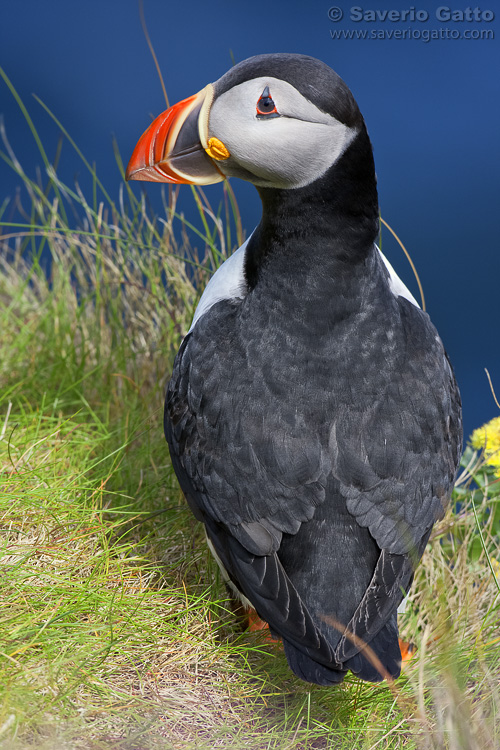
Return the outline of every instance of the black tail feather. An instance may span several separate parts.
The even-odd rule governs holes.
[[[397,616],[395,613],[369,644],[366,655],[359,652],[343,664],[344,669],[330,668],[315,661],[287,641],[283,640],[285,653],[291,670],[300,678],[309,682],[325,686],[339,684],[349,669],[359,678],[371,682],[380,682],[388,675],[394,679],[400,675],[401,669],[401,656],[398,638]]]

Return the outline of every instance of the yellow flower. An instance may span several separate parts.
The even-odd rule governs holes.
[[[487,464],[496,468],[495,475],[500,477],[500,417],[496,417],[481,427],[474,430],[471,436],[471,445],[476,450],[484,450],[485,458]]]

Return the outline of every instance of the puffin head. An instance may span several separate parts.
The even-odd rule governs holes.
[[[325,64],[312,57],[295,54],[266,54],[249,58],[235,66],[213,84],[209,84],[198,93],[174,105],[156,118],[138,141],[126,171],[126,179],[204,185],[218,182],[230,176],[240,177],[261,188],[293,189],[306,186],[319,178],[336,163],[365,125],[351,92],[339,76]]]

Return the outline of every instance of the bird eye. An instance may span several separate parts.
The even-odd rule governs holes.
[[[275,103],[270,94],[269,86],[266,86],[259,99],[256,106],[257,118],[260,119],[276,117],[280,116],[277,110]]]

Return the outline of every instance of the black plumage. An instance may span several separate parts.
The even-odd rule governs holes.
[[[349,669],[363,679],[377,681],[383,676],[360,651],[360,640],[369,645],[389,674],[396,677],[401,669],[396,610],[409,586],[435,521],[442,517],[451,493],[461,451],[461,413],[459,392],[444,348],[427,314],[390,288],[389,274],[374,244],[378,233],[378,204],[372,150],[364,123],[346,85],[317,60],[303,65],[299,56],[279,56],[252,59],[234,68],[215,85],[216,96],[252,77],[268,75],[288,81],[315,105],[358,131],[338,160],[312,183],[295,189],[259,188],[263,206],[263,217],[247,246],[244,266],[245,296],[217,301],[201,317],[182,343],[168,388],[165,410],[165,430],[175,471],[192,511],[205,525],[210,542],[232,581],[282,639],[289,664],[298,677],[320,684],[338,684]]]

